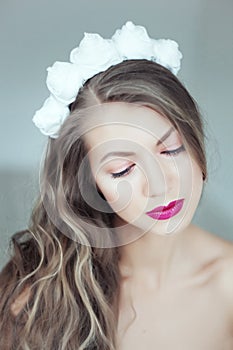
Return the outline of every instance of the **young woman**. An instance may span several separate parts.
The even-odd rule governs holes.
[[[99,36],[93,34],[93,50],[107,61],[96,68],[96,57],[91,54],[90,36],[71,54],[71,63],[64,64],[65,74],[61,80],[58,64],[49,69],[47,84],[52,94],[33,120],[49,138],[41,174],[40,193],[27,230],[16,233],[12,238],[14,255],[1,272],[0,329],[0,349],[40,349],[53,350],[78,349],[125,350],[148,349],[231,350],[233,346],[233,244],[191,223],[192,219],[201,197],[207,175],[203,125],[196,103],[176,76],[181,56],[177,48],[167,56],[170,41],[155,41],[147,36],[145,29],[129,22],[108,41],[102,42]],[[153,55],[147,55],[148,44],[153,44]]]

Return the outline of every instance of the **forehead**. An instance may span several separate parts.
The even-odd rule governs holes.
[[[129,103],[117,102],[112,102],[98,106],[97,106],[91,110],[87,117],[88,123],[84,137],[85,142],[89,149],[104,143],[114,142],[117,140],[126,140],[140,143],[141,140],[146,138],[148,141],[153,140],[153,142],[159,140],[162,135],[167,131],[171,124],[167,119],[157,112],[148,107]]]

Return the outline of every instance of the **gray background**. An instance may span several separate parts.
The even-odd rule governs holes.
[[[83,32],[96,32],[105,37],[109,37],[128,20],[147,27],[149,35],[154,38],[169,38],[177,41],[183,54],[182,68],[178,76],[198,102],[204,116],[208,139],[207,147],[209,167],[209,179],[199,206],[194,218],[194,222],[206,229],[229,240],[233,240],[232,227],[233,221],[232,217],[233,179],[232,144],[233,121],[232,111],[233,87],[233,0],[227,0],[161,0],[125,1],[121,0],[65,1],[1,0],[0,7],[0,80],[1,120],[0,157],[0,232],[1,236],[0,259],[0,268],[7,259],[7,248],[9,237],[18,230],[26,228],[38,188],[38,177],[41,158],[47,138],[41,134],[31,121],[34,111],[40,107],[49,94],[45,84],[46,68],[56,60],[67,61],[72,48],[76,47],[83,36]]]

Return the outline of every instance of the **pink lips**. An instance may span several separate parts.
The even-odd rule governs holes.
[[[185,199],[179,199],[181,200],[176,200],[171,202],[166,206],[161,206],[157,207],[152,210],[148,212],[146,212],[146,214],[154,219],[161,220],[165,220],[176,215],[182,208],[184,200]]]

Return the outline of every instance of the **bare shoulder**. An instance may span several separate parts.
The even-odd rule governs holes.
[[[193,225],[195,237],[195,239],[194,243],[196,243],[196,246],[199,252],[201,252],[201,256],[210,260],[215,258],[222,262],[224,266],[224,261],[228,261],[228,258],[230,261],[233,257],[233,241],[229,240],[226,239],[214,233],[208,231],[200,227]]]
[[[198,233],[197,237],[197,246],[199,250],[201,258],[201,261],[214,262],[214,267],[217,274],[220,285],[226,293],[232,294],[232,300],[233,298],[233,241],[224,238],[211,232],[201,229],[203,228],[195,227],[196,232]]]
[[[218,276],[217,280],[218,282],[219,290],[220,290],[225,301],[229,307],[229,313],[233,323],[233,242],[219,239],[219,244],[222,249],[222,255],[220,260]]]
[[[225,242],[223,253],[219,279],[222,287],[225,292],[228,293],[232,300],[232,307],[233,305],[233,242],[227,241]]]

